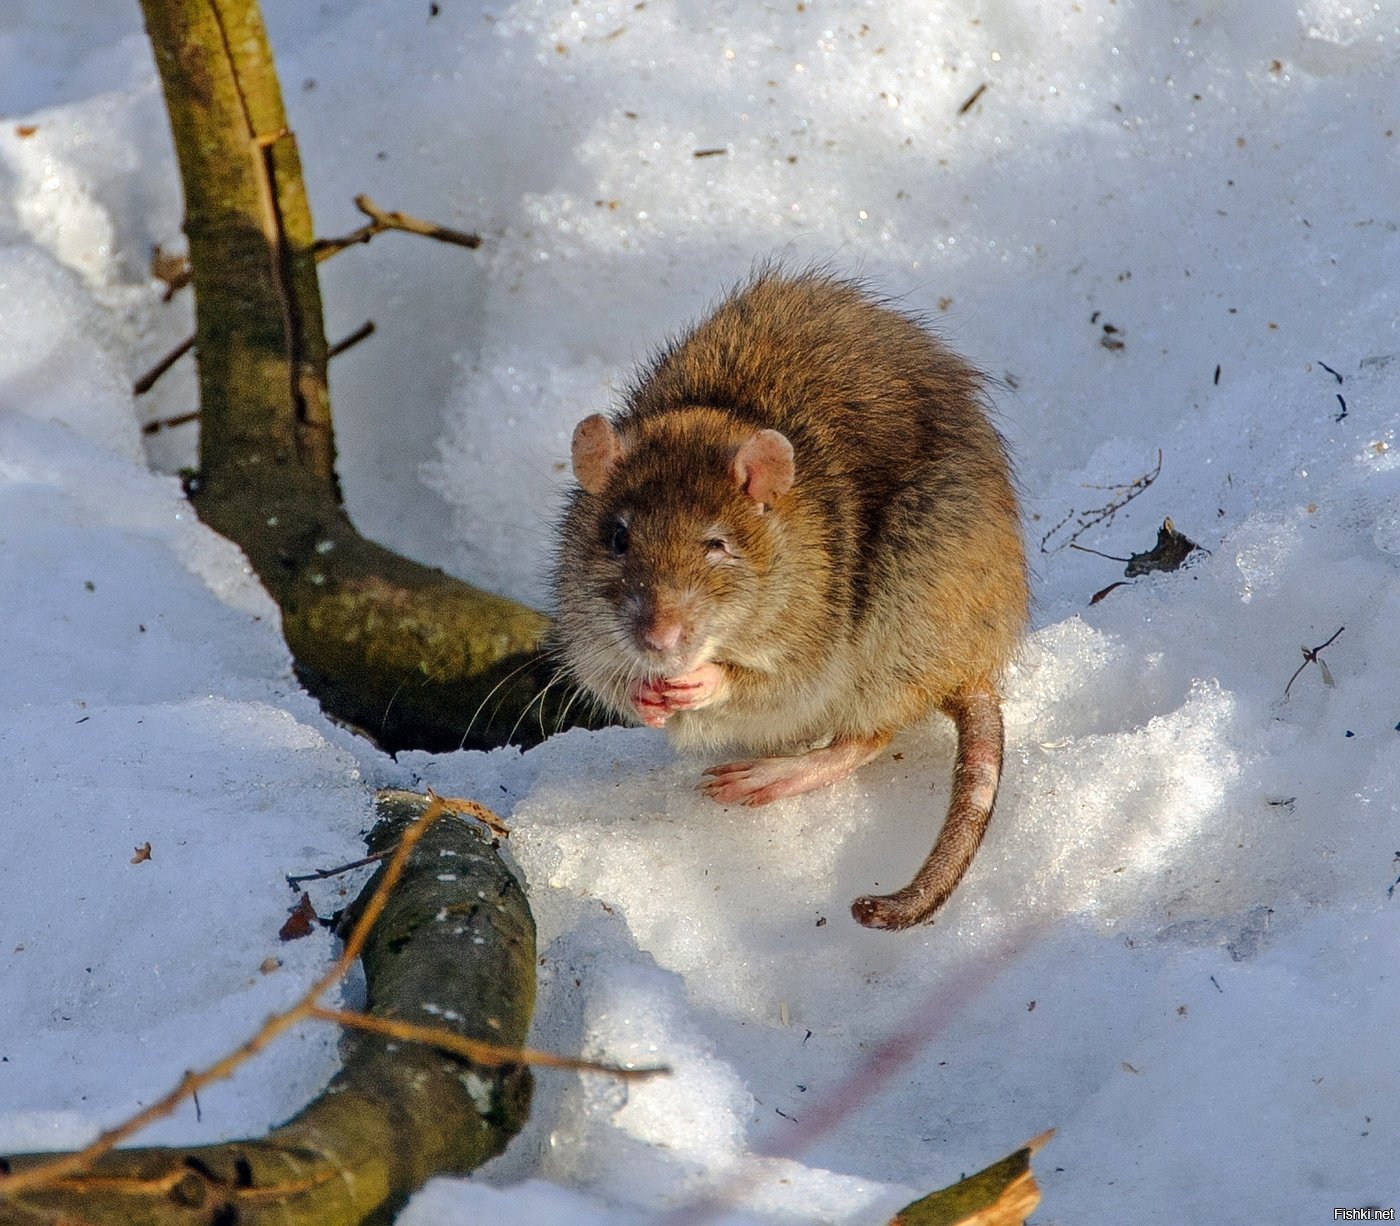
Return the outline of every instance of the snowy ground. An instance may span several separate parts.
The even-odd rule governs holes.
[[[942,726],[910,732],[852,783],[755,813],[722,810],[690,792],[696,769],[645,730],[564,735],[530,754],[383,757],[327,724],[293,681],[273,609],[232,549],[194,521],[169,474],[194,456],[190,426],[141,441],[139,422],[192,408],[188,367],[134,403],[129,382],[189,328],[189,302],[163,307],[146,271],[152,245],[179,246],[180,203],[160,98],[134,0],[11,0],[0,16],[0,818],[0,1151],[78,1144],[240,1039],[324,964],[328,939],[279,944],[287,872],[353,857],[376,784],[426,782],[502,810],[541,926],[540,1046],[675,1065],[675,1078],[631,1088],[545,1073],[528,1133],[478,1180],[433,1182],[399,1218],[404,1224],[645,1222],[712,1188],[746,1221],[867,1223],[1056,1126],[1040,1158],[1041,1224],[1330,1221],[1333,1206],[1400,1206],[1396,849],[1400,847],[1400,296],[1400,10],[1394,4],[890,0],[886,3],[507,3],[266,0],[322,233],[355,226],[354,192],[484,234],[475,255],[391,235],[325,268],[331,336],[375,318],[378,335],[337,362],[333,388],[348,501],[363,529],[395,547],[526,599],[538,599],[572,423],[607,404],[631,364],[763,255],[826,260],[902,297],[998,379],[1001,419],[1018,457],[1038,578],[1035,631],[1008,687],[1008,773],[996,822],[972,871],[936,926],[900,937],[863,931],[847,918],[850,898],[907,877],[945,800],[952,739]],[[315,1029],[295,1037],[145,1139],[199,1142],[257,1132],[289,1114],[330,1073],[333,1037]],[[1117,564],[1062,547],[1078,517],[1157,463],[1162,474],[1145,494],[1079,542],[1117,555],[1148,549],[1164,516],[1210,551],[1187,570],[1088,598],[1122,574]],[[822,1135],[811,1128],[849,1072],[874,1066],[883,1079]],[[872,1059],[888,1037],[926,1035],[905,1065]],[[1300,654],[1344,627],[1323,658],[1282,694]]]

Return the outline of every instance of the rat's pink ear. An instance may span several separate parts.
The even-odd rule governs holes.
[[[623,452],[622,441],[608,419],[600,414],[593,414],[579,423],[573,432],[571,448],[572,470],[580,485],[587,493],[597,495],[602,491],[610,473]]]
[[[782,433],[771,429],[762,429],[753,434],[740,445],[731,464],[731,472],[738,488],[756,502],[770,506],[791,488],[795,477],[794,454],[791,443]]]

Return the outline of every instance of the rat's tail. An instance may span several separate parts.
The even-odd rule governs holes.
[[[992,813],[1001,773],[1003,753],[1003,724],[998,694],[989,687],[959,694],[945,703],[943,709],[954,721],[959,736],[952,794],[948,812],[933,849],[909,885],[889,895],[860,897],[852,905],[852,914],[860,924],[873,928],[902,929],[930,920],[955,889],[971,863],[982,840]]]

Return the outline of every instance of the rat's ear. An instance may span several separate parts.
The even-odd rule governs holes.
[[[739,489],[758,503],[770,506],[791,488],[795,477],[794,454],[791,443],[782,433],[771,429],[762,429],[753,434],[740,445],[731,463],[731,473]]]
[[[581,487],[588,493],[596,495],[601,492],[611,471],[623,453],[622,441],[608,419],[601,414],[593,414],[579,423],[573,432],[571,448],[572,470]]]

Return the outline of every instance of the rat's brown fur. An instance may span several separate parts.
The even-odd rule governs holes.
[[[556,591],[558,634],[563,656],[578,680],[620,714],[661,724],[684,749],[736,746],[761,755],[794,755],[820,741],[833,743],[807,777],[770,759],[714,769],[706,789],[718,799],[757,803],[838,777],[878,753],[893,733],[939,708],[955,719],[960,741],[952,806],[938,843],[916,880],[895,895],[858,900],[855,918],[874,927],[902,927],[930,918],[967,869],[990,814],[1001,763],[1001,718],[996,686],[1018,643],[1027,615],[1027,584],[1017,505],[1003,444],[986,417],[978,374],[906,316],[877,303],[858,286],[812,272],[792,276],[771,270],[761,273],[653,363],[613,419],[590,418],[576,435],[575,470],[581,481],[561,525]],[[668,687],[701,677],[694,706]]]

